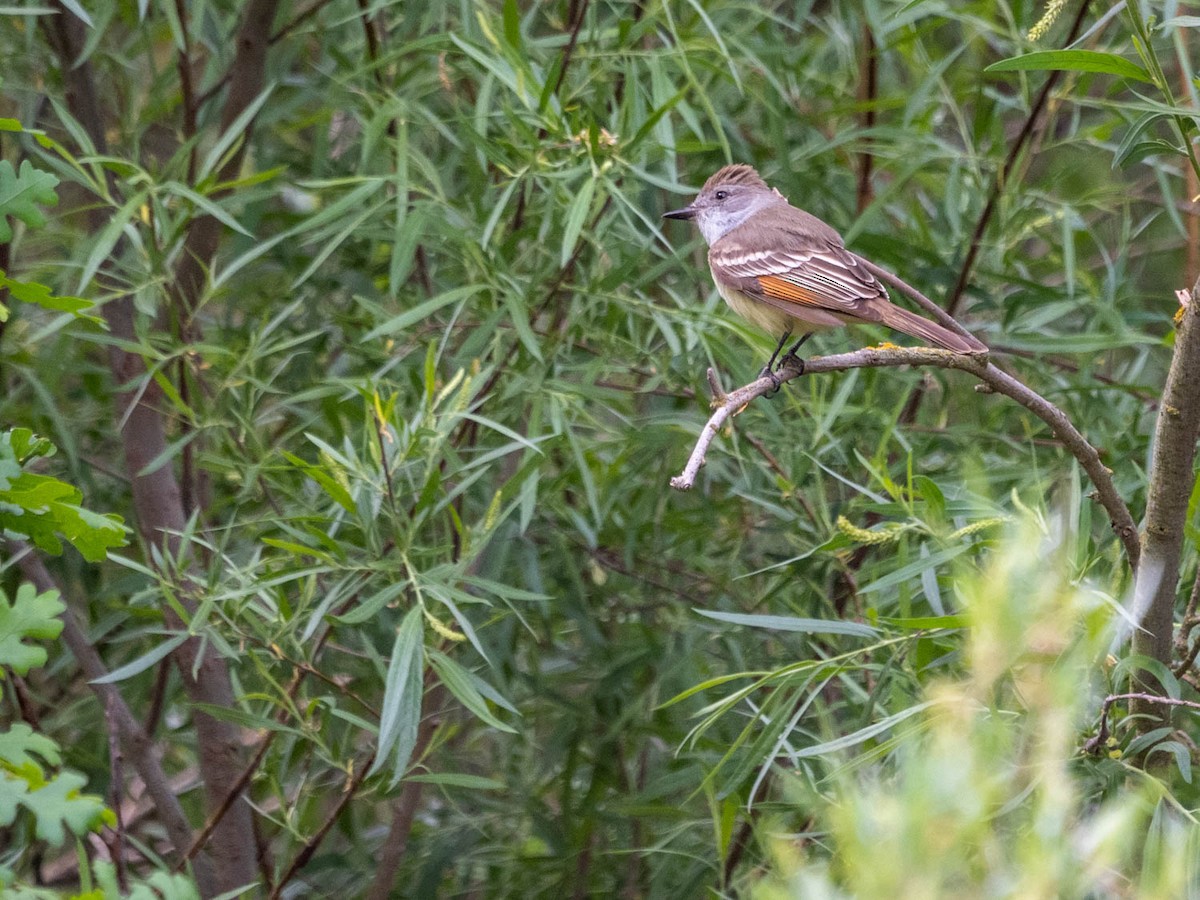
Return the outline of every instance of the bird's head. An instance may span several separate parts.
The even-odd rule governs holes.
[[[692,203],[688,206],[664,214],[665,218],[695,221],[706,241],[710,246],[730,231],[743,223],[751,216],[767,206],[786,201],[779,192],[769,188],[754,168],[743,164],[735,164],[723,168],[710,177]]]

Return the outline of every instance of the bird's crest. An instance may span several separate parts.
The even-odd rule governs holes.
[[[769,188],[755,169],[747,164],[734,164],[723,167],[711,176],[705,184],[702,190],[707,191],[718,185],[753,187],[768,191]]]

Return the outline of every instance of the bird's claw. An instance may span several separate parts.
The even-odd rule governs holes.
[[[772,384],[772,390],[765,395],[769,398],[776,394],[780,389],[782,382],[778,375],[772,370],[770,366],[765,366],[760,372],[758,378],[769,378]]]
[[[798,374],[803,375],[805,368],[805,361],[794,353],[788,353],[780,360],[777,369],[780,371],[787,367],[793,367],[797,370]]]

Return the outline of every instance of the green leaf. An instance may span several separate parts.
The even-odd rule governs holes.
[[[56,501],[48,504],[48,513],[55,525],[56,530],[64,537],[90,562],[100,562],[106,559],[108,549],[124,546],[126,542],[126,530],[121,517],[114,514],[97,514],[77,504]]]
[[[1110,74],[1152,84],[1154,79],[1142,67],[1118,55],[1090,50],[1054,50],[1035,52],[1003,60],[988,66],[984,72],[1031,71],[1072,71]]]
[[[936,701],[925,701],[849,734],[835,739],[795,751],[791,755],[795,758],[807,758],[823,756],[853,747],[889,730],[901,722],[917,714],[934,705]]]
[[[15,820],[18,810],[26,801],[29,791],[29,782],[18,774],[10,772],[0,768],[0,828],[8,828]],[[0,759],[4,759],[1,750]],[[5,735],[0,735],[1,741]]]
[[[357,508],[349,491],[323,468],[308,463],[298,456],[285,450],[280,452],[285,459],[315,481],[325,490],[326,494],[348,512],[354,514]]]
[[[971,548],[967,545],[957,545],[937,551],[898,568],[859,589],[859,594],[863,595],[885,589],[904,582],[913,577],[918,576],[928,570],[933,569],[949,561],[966,552]]]
[[[878,621],[889,626],[905,630],[918,631],[947,629],[949,630],[970,627],[970,617],[961,613],[935,616],[915,617],[905,617],[901,618],[879,616]]]
[[[225,130],[206,155],[198,170],[197,183],[201,182],[215,174],[218,167],[223,163],[226,156],[237,142],[245,139],[252,122],[273,91],[275,86],[271,84],[266,86],[259,94],[238,116]]]
[[[780,616],[730,613],[711,611],[693,608],[693,611],[705,617],[733,624],[778,631],[787,631],[811,634],[834,634],[870,638],[879,637],[878,629],[859,623],[836,620],[828,620]]]
[[[82,21],[86,25],[91,29],[94,24],[89,14],[85,11],[80,3],[76,0],[62,0],[63,6]]]
[[[62,772],[42,787],[29,793],[24,802],[25,807],[34,815],[37,837],[55,846],[62,845],[68,830],[74,835],[81,836],[101,829],[103,825],[116,825],[115,815],[107,809],[99,796],[81,793],[80,789],[86,785],[86,778],[74,772]]]
[[[516,0],[504,0],[502,12],[505,39],[512,48],[520,50],[522,44],[520,28],[520,17]]]
[[[191,637],[186,633],[182,633],[173,636],[142,656],[110,672],[106,675],[88,682],[94,684],[114,683],[127,679],[151,667],[168,655]]]
[[[61,761],[60,749],[54,741],[44,735],[33,731],[27,723],[17,722],[9,731],[0,733],[0,769],[7,769],[32,782],[34,787],[40,785],[44,780],[42,765],[35,756],[51,766],[58,766]],[[11,822],[11,818],[5,820],[4,814],[0,812],[0,827]]]
[[[17,461],[23,463],[34,457],[48,457],[54,455],[57,451],[55,445],[47,439],[37,435],[29,428],[13,428],[6,437],[0,434],[0,458],[13,458]],[[11,450],[12,457],[7,457],[6,450]]]
[[[43,439],[37,439],[27,428],[0,433],[0,527],[30,538],[39,548],[54,554],[63,552],[59,534],[65,537],[91,562],[106,559],[107,549],[124,545],[126,531],[120,516],[95,514],[78,505],[81,496],[75,488],[55,478],[23,471],[18,460],[53,452],[53,445]]]
[[[392,779],[389,787],[394,787],[403,776],[416,743],[423,693],[423,630],[424,616],[420,606],[415,606],[407,613],[398,630],[386,676],[377,750],[369,775],[378,772],[391,759]]]
[[[592,204],[592,200],[596,189],[597,180],[593,177],[585,181],[583,185],[572,199],[568,211],[566,222],[564,226],[560,259],[560,266],[565,267],[573,254],[581,232]]]
[[[1191,28],[1200,27],[1200,16],[1185,15],[1169,18],[1163,21],[1159,27],[1163,30],[1175,28]]]
[[[494,779],[463,773],[430,773],[410,775],[406,781],[466,788],[473,790],[504,790],[507,786],[502,782]]]
[[[55,189],[59,182],[58,178],[50,173],[36,169],[27,158],[22,163],[18,174],[8,160],[0,160],[0,244],[12,241],[13,233],[7,219],[8,215],[19,219],[32,228],[41,228],[47,221],[36,204],[52,206],[59,202]]]
[[[81,294],[100,268],[112,255],[114,248],[121,237],[125,227],[146,201],[146,192],[142,191],[137,193],[111,215],[109,220],[97,236],[81,273],[77,290]]]
[[[469,297],[482,290],[486,289],[486,285],[474,284],[455,287],[412,308],[389,320],[366,334],[361,340],[365,343],[379,337],[392,334],[408,327],[426,318],[441,308]]]
[[[541,341],[535,333],[531,324],[528,311],[522,299],[514,293],[506,291],[503,295],[504,303],[510,314],[510,323],[515,330],[522,345],[533,358],[542,362]]]
[[[58,617],[66,608],[55,589],[38,595],[33,585],[26,583],[18,587],[14,601],[10,604],[4,592],[0,590],[0,664],[23,676],[32,668],[43,666],[48,658],[44,648],[27,644],[26,640],[54,640],[62,632],[63,623]]]
[[[371,596],[355,604],[344,613],[336,617],[337,621],[346,624],[356,625],[373,619],[387,606],[392,603],[403,594],[409,583],[407,579],[402,579],[385,587]]]
[[[102,319],[96,316],[82,315],[82,311],[93,306],[92,302],[81,298],[67,295],[59,296],[53,295],[48,287],[39,283],[18,281],[8,277],[0,269],[0,289],[7,289],[13,298],[27,303],[31,303],[52,311],[69,313],[77,318],[82,318],[97,323],[102,323]]]
[[[254,237],[234,217],[217,203],[178,182],[171,182],[162,186],[164,192],[174,194],[189,201],[206,213],[212,216],[232,230],[248,237]]]
[[[469,673],[447,656],[435,650],[429,652],[429,660],[442,682],[467,709],[485,723],[501,731],[516,734],[516,730],[499,720],[489,709],[483,696],[473,684]]]
[[[1191,752],[1185,746],[1177,741],[1164,741],[1155,745],[1147,755],[1147,759],[1157,753],[1164,753],[1173,757],[1179,770],[1180,775],[1186,783],[1192,784]]]

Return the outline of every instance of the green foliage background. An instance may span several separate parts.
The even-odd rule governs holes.
[[[803,895],[797,860],[836,857],[846,754],[865,753],[851,768],[883,781],[919,749],[895,750],[887,723],[921,724],[928,685],[966,678],[968,698],[1036,731],[1055,710],[1076,726],[1053,745],[1060,762],[1081,743],[1105,689],[1103,621],[1081,634],[1072,692],[998,692],[964,648],[964,605],[1001,552],[1046,559],[1053,585],[1027,573],[998,606],[1045,588],[1051,596],[1123,598],[1128,568],[1074,463],[1036,418],[947,371],[864,370],[801,380],[744,412],[714,444],[696,491],[669,489],[707,415],[706,366],[739,385],[758,372],[771,340],[730,317],[712,290],[699,237],[659,219],[724,162],[749,161],[792,201],[836,225],[852,247],[940,300],[955,284],[988,196],[1046,72],[984,74],[987,64],[1031,50],[1024,33],[1043,11],[1026,3],[373,3],[370,41],[358,5],[339,1],[280,11],[246,161],[229,194],[215,176],[242,131],[220,133],[216,101],[200,106],[198,139],[180,143],[181,85],[173,57],[186,32],[198,91],[218,96],[241,3],[162,4],[110,4],[92,13],[87,49],[110,114],[109,157],[97,157],[69,109],[35,12],[0,17],[5,113],[20,122],[2,148],[63,180],[47,228],[16,222],[8,274],[96,300],[135,296],[140,352],[165,392],[174,443],[158,464],[182,472],[190,516],[184,542],[204,592],[189,629],[230,662],[246,734],[277,733],[250,787],[275,875],[316,833],[348,780],[375,763],[298,879],[317,895],[366,891],[406,771],[424,781],[401,872],[397,896],[691,896],[750,887]],[[1125,139],[1172,141],[1166,116],[1112,75],[1067,73],[1000,192],[959,316],[1007,365],[1065,410],[1100,449],[1135,517],[1141,512],[1154,400],[1164,375],[1192,208],[1181,158]],[[88,507],[136,519],[115,426],[108,334],[96,321],[13,302],[2,343],[3,421],[30,427],[59,446],[51,472],[81,490]],[[163,607],[184,590],[180,564],[141,542],[94,566],[68,551],[53,568],[136,711],[163,700],[156,728],[171,772],[193,765],[191,710],[163,656]],[[67,657],[32,684],[45,727],[98,792],[110,779],[104,717]],[[188,223],[208,213],[225,226],[200,307],[190,322],[170,294]],[[1122,765],[1112,760],[1068,766],[1078,804],[1116,793]],[[1128,25],[1093,9],[1084,46],[1132,56]],[[1188,24],[1154,34],[1165,67],[1192,75]],[[860,331],[818,338],[813,352],[829,352],[886,336]],[[889,893],[835,868],[822,890]],[[877,48],[877,95],[862,94],[865,34]],[[997,520],[1031,515],[1046,527],[1014,531],[999,551]],[[1014,796],[987,793],[972,828]],[[83,210],[100,205],[110,224],[89,232]],[[837,519],[890,535],[869,545]],[[925,391],[915,422],[900,422],[916,387]],[[874,162],[868,195],[857,189],[864,154]],[[1043,42],[1060,47],[1070,9]],[[1191,784],[1179,782],[1176,804],[1192,804]],[[416,718],[436,726],[423,745]]]

